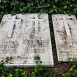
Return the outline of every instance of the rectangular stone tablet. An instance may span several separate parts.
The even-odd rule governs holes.
[[[75,15],[67,16],[69,15],[61,14],[54,14],[56,15],[52,15],[52,18],[54,30],[55,38],[57,51],[58,59],[58,61],[67,61],[67,59],[73,60],[71,59],[76,58],[77,58],[77,21]]]
[[[39,56],[41,61],[42,61],[42,64],[41,65],[49,66],[53,66],[54,65],[53,61],[52,48],[51,43],[50,32],[49,25],[48,14],[40,14],[42,15],[36,14],[27,14],[21,15],[23,14],[17,14],[13,16],[9,14],[8,15],[4,15],[4,16],[1,22],[0,29],[0,61],[6,59],[6,57],[11,57],[14,59],[11,62],[5,63],[6,66],[21,66],[19,67],[28,66],[34,66],[36,65],[36,61],[33,59],[38,56]]]

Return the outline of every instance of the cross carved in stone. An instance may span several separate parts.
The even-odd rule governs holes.
[[[63,16],[63,20],[57,20],[59,21],[63,21],[66,32],[68,38],[72,37],[71,36],[70,30],[68,24],[68,19],[67,21],[65,16]]]
[[[6,20],[6,21],[11,23],[8,25],[8,32],[7,37],[10,37],[8,38],[12,37],[13,33],[13,29],[15,25],[15,22],[21,22],[21,19],[16,19],[16,16],[14,16],[13,15],[12,20]]]
[[[39,21],[43,21],[45,19],[38,19],[38,17],[37,15],[34,19],[30,19],[31,23],[33,20],[35,23],[35,35],[37,38],[38,34],[38,30],[39,26],[38,25]],[[32,24],[31,25],[32,27]]]

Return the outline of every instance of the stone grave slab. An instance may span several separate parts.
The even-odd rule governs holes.
[[[52,18],[54,30],[55,38],[57,51],[58,59],[58,61],[67,61],[67,59],[73,60],[71,59],[76,58],[77,58],[77,21],[75,15],[67,16],[69,15],[61,14],[54,14],[56,15],[52,15]]]
[[[11,14],[6,14],[8,15],[4,15],[0,25],[0,61],[6,59],[6,57],[11,57],[14,59],[10,62],[4,64],[7,66],[17,66],[21,67],[22,65],[22,67],[27,66],[35,66],[36,64],[36,60],[35,62],[34,57],[39,56],[41,61],[42,61],[42,65],[48,66],[52,66],[54,65],[53,61],[52,48],[51,43],[50,32],[49,25],[48,14],[40,14],[42,15],[36,14],[27,14],[21,15],[23,14],[17,14],[12,16]]]

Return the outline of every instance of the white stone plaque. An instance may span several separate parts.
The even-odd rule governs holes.
[[[6,57],[11,57],[13,58],[12,62],[5,63],[6,66],[14,66],[12,65],[19,66],[35,66],[36,64],[36,60],[35,62],[34,57],[39,56],[41,61],[42,61],[42,65],[48,66],[52,66],[54,65],[53,62],[52,48],[51,44],[50,31],[49,27],[48,14],[40,14],[42,15],[36,14],[24,14],[26,15],[18,14],[13,16],[9,14],[8,15],[4,15],[4,16],[1,22],[0,29],[0,61],[3,60],[5,60]]]
[[[72,61],[73,58],[77,58],[77,21],[75,15],[67,16],[69,15],[61,14],[54,14],[56,15],[52,15],[53,24],[55,37],[57,51],[58,57],[58,61],[67,61],[67,59],[71,59]]]

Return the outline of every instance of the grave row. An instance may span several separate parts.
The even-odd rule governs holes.
[[[54,66],[52,50],[51,40],[50,33],[49,23],[48,14],[27,14],[21,15],[23,14],[17,14],[12,16],[11,14],[8,14],[3,16],[0,26],[0,61],[2,60],[6,60],[6,57],[11,57],[14,59],[10,62],[4,64],[7,66],[17,66],[21,67],[30,66],[35,66],[36,64],[36,60],[33,59],[37,56],[39,56],[42,63],[41,65],[48,66]],[[76,27],[77,25],[77,21],[74,15],[70,16],[61,14],[55,14],[57,15],[52,15],[52,18],[54,30],[56,44],[58,59],[58,61],[67,61],[68,58],[73,59],[73,58],[77,58],[77,52],[76,54],[77,41],[76,37],[77,33]]]

